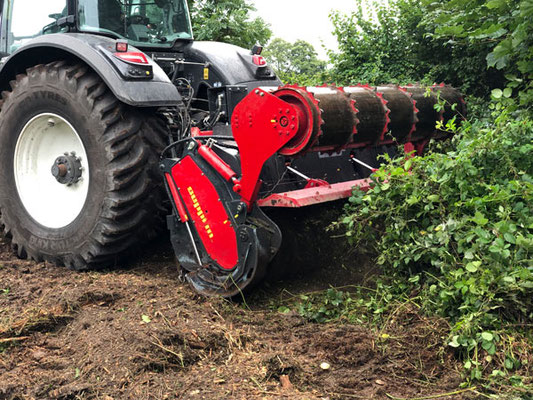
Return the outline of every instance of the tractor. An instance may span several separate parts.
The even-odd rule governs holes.
[[[397,157],[400,144],[409,152],[421,153],[430,139],[447,137],[435,129],[435,122],[467,113],[461,93],[448,86],[397,86],[303,87],[282,84],[261,54],[261,45],[248,50],[224,43],[194,41],[187,0],[1,0],[0,5],[1,22],[0,101],[0,223],[17,256],[62,265],[77,270],[115,266],[166,228],[178,261],[188,282],[201,294],[232,297],[263,279],[283,243],[283,232],[269,216],[274,209],[310,208],[348,198],[356,186],[364,190],[370,187],[369,175],[378,166],[381,153]],[[445,99],[446,108],[434,107],[439,99]]]

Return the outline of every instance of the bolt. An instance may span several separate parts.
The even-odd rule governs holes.
[[[55,120],[52,118],[51,117],[48,121],[48,126],[50,127],[54,127],[56,124]]]
[[[188,149],[189,151],[193,150],[195,145],[194,142],[190,142],[189,147],[188,145]]]

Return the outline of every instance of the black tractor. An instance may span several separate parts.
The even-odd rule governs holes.
[[[280,82],[258,54],[228,44],[208,42],[194,42],[187,0],[1,0],[0,84],[2,92],[0,120],[0,197],[1,225],[19,256],[61,264],[77,269],[113,264],[135,246],[165,227],[165,194],[159,166],[159,154],[170,141],[180,138],[193,125],[203,129],[214,129],[220,134],[227,133],[231,110],[251,89],[260,86],[278,86]]]
[[[341,88],[333,86],[306,88],[293,85],[283,86],[262,56],[259,44],[249,51],[226,43],[194,42],[187,0],[3,0],[0,4],[1,23],[0,62],[0,223],[18,256],[79,269],[114,266],[167,226],[178,261],[192,286],[201,293],[231,297],[263,278],[273,260],[283,253],[283,269],[292,268],[299,258],[317,246],[303,243],[316,233],[323,234],[316,223],[309,230],[301,224],[308,211],[293,214],[279,223],[272,220],[273,208],[312,208],[326,202],[320,214],[336,201],[349,197],[355,186],[367,191],[372,183],[367,179],[383,154],[395,155],[400,143],[408,153],[421,152],[431,138],[446,136],[435,130],[435,121],[465,115],[463,97],[454,89],[440,84],[430,88],[386,86],[374,88],[364,85]],[[448,106],[434,108],[435,102],[444,100]],[[278,225],[289,229],[282,243],[282,231]]]

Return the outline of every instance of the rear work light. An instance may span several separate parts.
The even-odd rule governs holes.
[[[266,60],[263,56],[259,55],[253,55],[252,58],[253,63],[258,66],[263,66],[267,65],[267,61]]]
[[[149,64],[148,60],[145,54],[144,54],[140,52],[118,52],[114,54],[117,58],[118,58],[129,63],[138,64],[142,64],[146,65]]]

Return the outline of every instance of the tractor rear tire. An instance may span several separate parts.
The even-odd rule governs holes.
[[[165,145],[165,128],[153,111],[137,109],[119,102],[97,74],[84,64],[68,64],[62,60],[45,65],[34,66],[11,82],[11,90],[3,92],[0,117],[0,224],[19,257],[63,265],[78,270],[114,266],[126,255],[150,238],[163,226],[163,203],[165,196],[158,167],[159,152]]]

